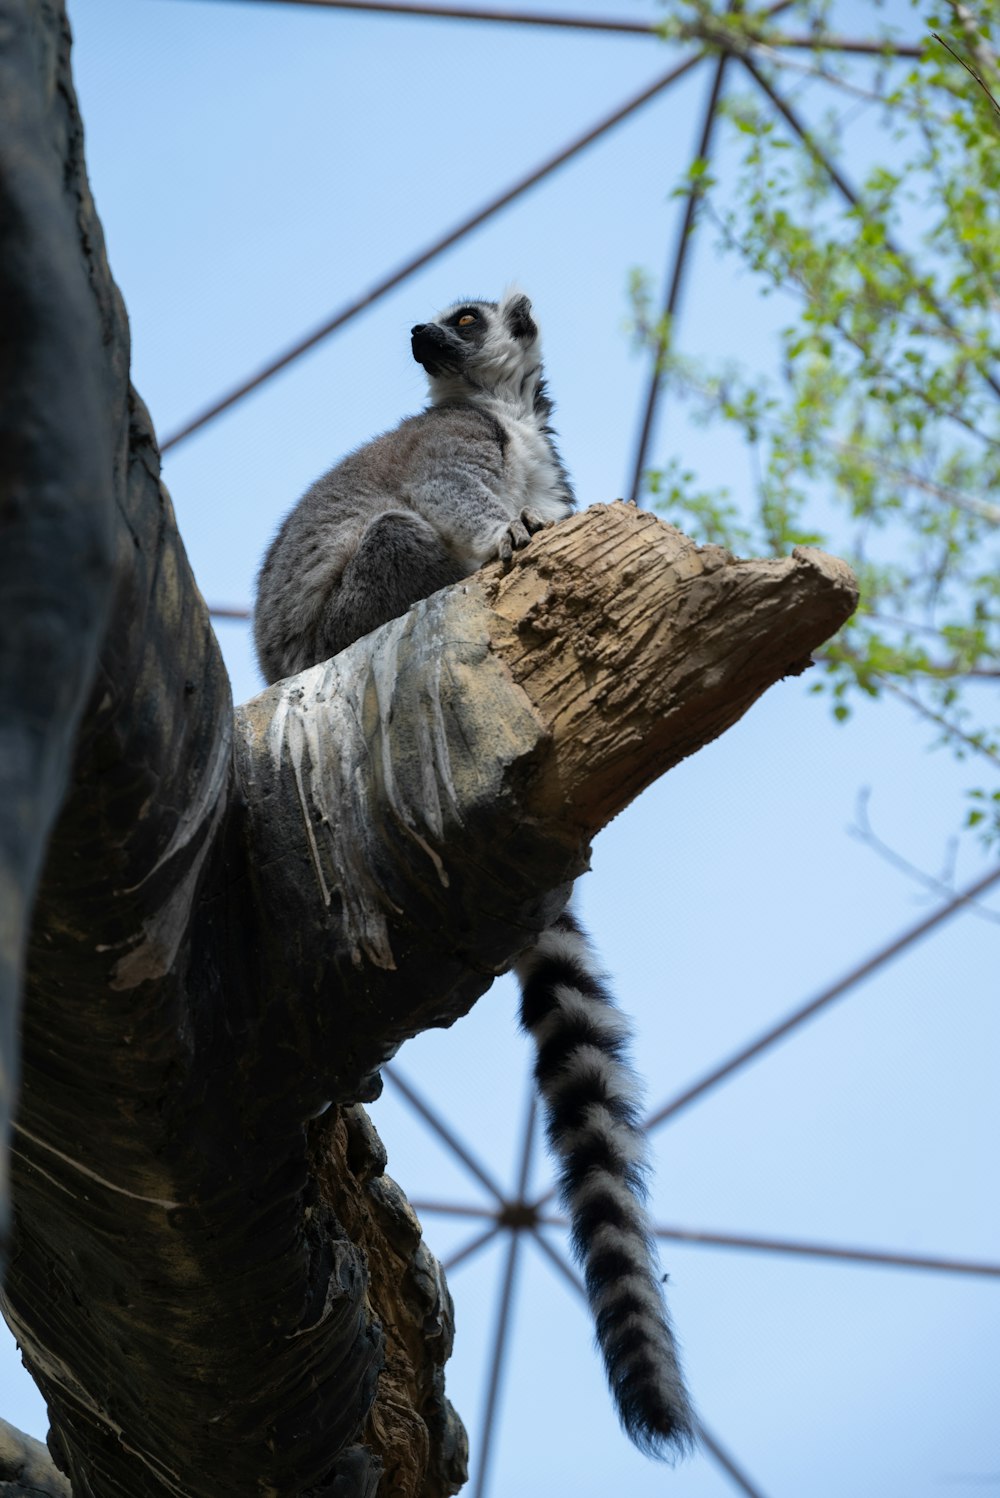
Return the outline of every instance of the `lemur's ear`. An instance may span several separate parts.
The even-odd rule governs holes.
[[[531,340],[537,336],[538,329],[531,316],[531,301],[524,293],[514,292],[505,298],[502,308],[503,319],[512,336],[519,340]]]

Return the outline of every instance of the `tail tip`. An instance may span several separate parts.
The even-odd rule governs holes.
[[[697,1440],[697,1420],[679,1369],[675,1367],[669,1370],[661,1370],[660,1378],[654,1381],[647,1376],[642,1381],[612,1382],[612,1389],[624,1431],[636,1448],[645,1455],[673,1464],[691,1454]]]
[[[686,1402],[679,1407],[669,1406],[652,1416],[647,1412],[621,1411],[623,1427],[633,1445],[644,1455],[664,1462],[671,1466],[691,1455],[696,1442],[697,1432],[693,1414]]]

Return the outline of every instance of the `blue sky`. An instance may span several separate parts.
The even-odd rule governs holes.
[[[643,39],[341,13],[239,0],[69,0],[92,186],[132,325],[135,381],[162,436],[671,65],[679,54]],[[637,1031],[635,1054],[655,1107],[929,910],[925,896],[848,832],[862,786],[881,837],[915,863],[936,871],[975,771],[928,749],[926,733],[894,702],[865,707],[839,728],[802,679],[779,684],[732,731],[654,786],[599,836],[578,904]],[[409,356],[408,327],[461,295],[494,295],[512,279],[530,291],[542,328],[561,444],[582,504],[612,499],[626,486],[647,366],[626,335],[628,269],[643,264],[661,279],[679,206],[669,195],[692,152],[709,76],[700,69],[165,459],[165,475],[197,579],[210,603],[246,604],[269,536],[309,482],[346,451],[423,404],[422,374]],[[997,1261],[997,924],[964,914],[655,1135],[654,1214],[670,1225]],[[706,1422],[769,1498],[928,1498],[1000,1486],[997,1281],[664,1243],[663,1258],[695,1396]],[[737,1489],[702,1455],[670,1473],[636,1455],[618,1431],[581,1305],[529,1244],[522,1271],[489,1494],[714,1498]],[[527,1051],[515,1028],[515,989],[503,979],[462,1023],[409,1044],[397,1064],[511,1185],[527,1089]],[[683,312],[683,347],[768,367],[782,309],[715,249],[711,228],[699,237]],[[496,1244],[452,1274],[459,1332],[447,1384],[476,1448],[501,1256]],[[388,1088],[372,1113],[389,1149],[389,1170],[414,1199],[483,1203],[482,1194]],[[677,454],[714,482],[749,491],[746,455],[668,408],[656,434],[655,461]],[[45,1413],[7,1337],[0,1362],[0,1414],[44,1437]],[[245,624],[218,625],[237,701],[260,690]],[[840,28],[860,30],[878,14],[918,33],[911,6],[835,5]],[[474,1235],[477,1224],[424,1214],[428,1242],[443,1257]],[[604,0],[593,14],[656,18],[649,0]],[[981,867],[971,845],[959,857],[960,884]]]

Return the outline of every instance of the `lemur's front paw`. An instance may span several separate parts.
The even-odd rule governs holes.
[[[551,522],[545,520],[529,509],[524,508],[517,519],[513,520],[500,533],[497,544],[497,557],[505,563],[509,563],[513,552],[526,546],[534,533],[548,526]]]
[[[530,538],[528,532],[519,520],[512,521],[499,532],[496,544],[496,557],[505,564],[510,562],[514,550],[524,547]]]
[[[549,528],[553,525],[553,521],[542,517],[526,508],[521,511],[520,518],[521,522],[530,535],[540,530]]]

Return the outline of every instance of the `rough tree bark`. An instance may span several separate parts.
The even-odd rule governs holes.
[[[622,504],[596,508],[536,538],[506,573],[497,566],[429,600],[328,663],[274,686],[234,715],[219,653],[174,524],[148,415],[128,383],[128,330],[85,179],[65,20],[58,0],[0,0],[0,294],[8,323],[0,356],[0,865],[3,1100],[11,1108],[17,1072],[17,995],[23,985],[21,1089],[11,1147],[15,1212],[3,1308],[51,1410],[50,1452],[76,1498],[212,1498],[220,1494],[433,1497],[456,1491],[464,1476],[464,1434],[442,1391],[451,1334],[451,1301],[360,1103],[376,1094],[378,1068],[410,1034],[461,1016],[560,906],[567,883],[585,868],[590,837],[656,776],[723,730],[774,680],[800,668],[854,607],[853,579],[843,565],[806,550],[785,561],[737,562]],[[69,1491],[42,1448],[0,1430],[0,1488],[11,1493]]]

